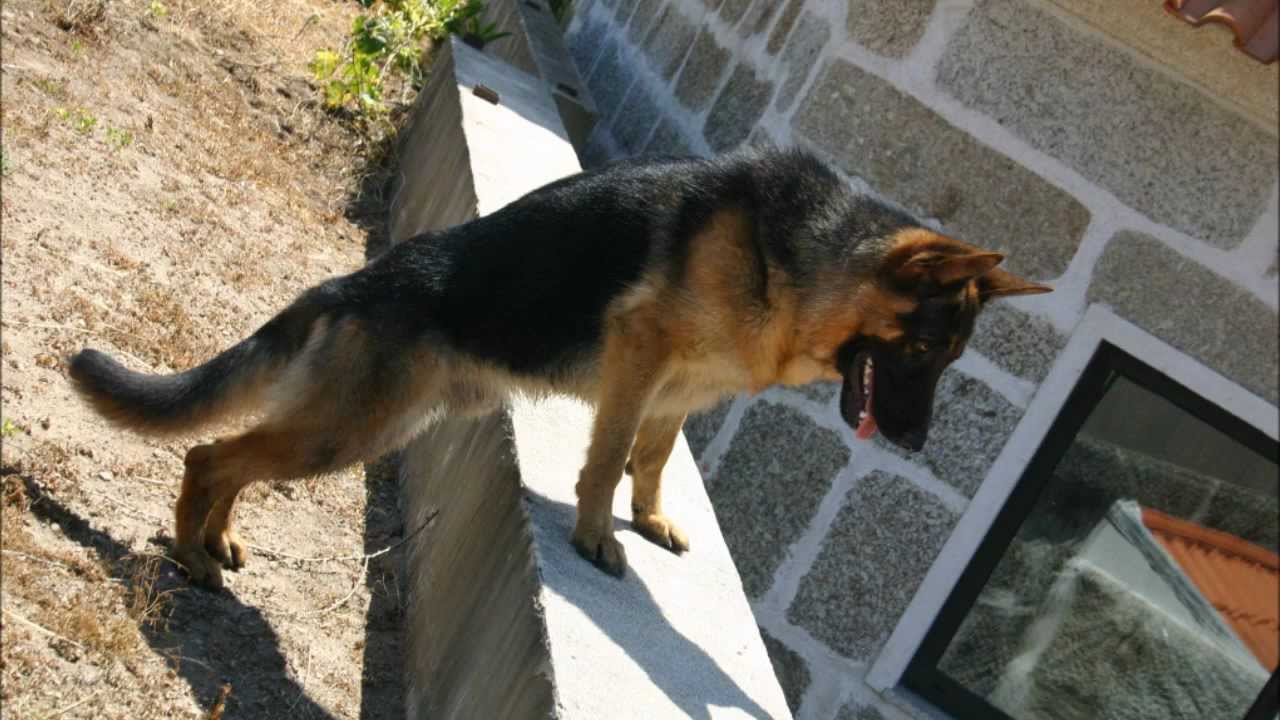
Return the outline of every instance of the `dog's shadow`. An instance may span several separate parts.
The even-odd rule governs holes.
[[[230,685],[224,717],[330,719],[334,716],[310,698],[289,673],[279,645],[279,637],[258,609],[244,604],[231,592],[211,593],[189,587],[182,573],[167,562],[151,589],[134,587],[140,580],[125,572],[126,592],[167,592],[171,600],[167,622],[163,627],[143,623],[139,629],[154,653],[167,658],[172,669],[188,683],[200,707],[210,709],[217,703],[223,684]],[[133,550],[104,531],[98,529],[47,492],[29,476],[21,475],[33,515],[57,527],[63,535],[90,550],[109,567],[123,568]]]
[[[738,708],[751,717],[767,720],[770,716],[707,652],[672,626],[643,578],[633,568],[620,580],[607,575],[578,556],[568,541],[575,522],[576,510],[573,506],[531,492],[527,497],[527,507],[540,532],[548,533],[549,541],[540,542],[539,559],[543,566],[542,579],[549,590],[575,606],[642,668],[654,686],[661,690],[688,718],[711,718],[711,707]],[[615,517],[615,525],[619,533],[630,532],[627,522]],[[627,693],[619,688],[619,703]],[[708,617],[707,623],[715,623],[718,619]],[[667,552],[654,546],[652,552]]]

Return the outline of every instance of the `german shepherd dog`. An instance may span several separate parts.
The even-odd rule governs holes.
[[[628,161],[554,181],[485,217],[397,244],[362,269],[311,288],[249,337],[198,367],[167,376],[132,372],[97,350],[85,349],[70,360],[70,377],[99,414],[125,428],[148,434],[186,433],[233,415],[254,414],[259,421],[245,434],[190,448],[176,511],[175,557],[198,585],[222,587],[222,569],[240,569],[247,555],[231,526],[237,494],[254,480],[310,477],[380,456],[407,443],[441,415],[492,413],[510,392],[577,395],[597,408],[589,448],[577,482],[577,522],[570,541],[584,557],[611,574],[623,575],[626,558],[613,533],[612,497],[626,466],[633,473],[632,527],[675,553],[689,549],[689,539],[661,510],[661,473],[687,413],[710,406],[728,394],[760,391],[772,385],[843,379],[840,412],[860,439],[879,433],[912,451],[924,446],[938,377],[962,352],[982,306],[995,297],[1050,291],[996,267],[1003,257],[924,228],[903,213],[855,193],[819,159],[798,150],[746,150],[714,159],[665,158]]]

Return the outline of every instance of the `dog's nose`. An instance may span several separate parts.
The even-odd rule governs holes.
[[[895,440],[896,444],[911,451],[920,451],[924,446],[927,434],[926,430],[908,430]]]

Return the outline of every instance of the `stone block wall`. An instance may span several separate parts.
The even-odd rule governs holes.
[[[1055,286],[1055,293],[1000,302],[985,311],[969,350],[944,377],[927,451],[909,456],[881,442],[858,443],[840,419],[832,386],[771,389],[754,398],[739,397],[689,421],[685,428],[789,701],[801,719],[901,717],[862,681],[926,572],[1089,304],[1100,303],[1272,403],[1277,403],[1278,93],[1280,65],[1263,66],[1242,55],[1219,28],[1194,29],[1163,14],[1159,3],[1113,3],[1102,0],[578,0],[568,31],[570,51],[601,115],[582,157],[585,167],[636,153],[711,154],[758,141],[807,147],[832,162],[855,188],[902,206],[938,230],[1007,253],[1009,268]]]

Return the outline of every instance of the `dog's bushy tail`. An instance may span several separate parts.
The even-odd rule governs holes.
[[[97,412],[114,424],[145,434],[160,435],[190,432],[234,413],[249,411],[271,383],[306,344],[316,320],[332,308],[322,287],[312,289],[246,339],[219,354],[203,365],[171,375],[148,374],[128,369],[104,353],[91,349],[82,350],[71,359],[69,373],[77,391]]]

